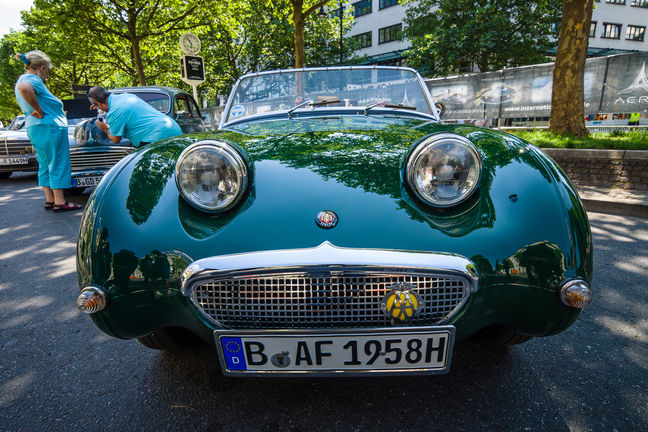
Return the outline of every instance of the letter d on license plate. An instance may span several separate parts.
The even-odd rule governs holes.
[[[214,336],[223,372],[228,375],[269,374],[307,374],[330,375],[342,373],[363,374],[385,373],[402,374],[412,373],[441,374],[449,372],[455,329],[452,325],[433,327],[403,327],[395,328],[339,330],[299,330],[245,331],[215,330]]]

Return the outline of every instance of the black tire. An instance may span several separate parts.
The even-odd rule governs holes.
[[[493,325],[480,331],[472,336],[471,340],[478,345],[497,346],[506,346],[522,344],[532,339],[532,336],[527,335],[499,325]]]
[[[199,344],[200,341],[194,334],[183,328],[175,327],[169,327],[160,329],[159,329],[142,337],[136,338],[140,343],[148,348],[166,351],[178,351]]]
[[[6,179],[10,177],[12,173],[13,172],[0,172],[0,179]]]

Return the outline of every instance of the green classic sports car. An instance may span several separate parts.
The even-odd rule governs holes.
[[[243,76],[234,86],[217,131],[191,134],[156,142],[127,156],[111,169],[90,197],[80,227],[77,262],[80,291],[77,304],[103,332],[120,339],[137,338],[145,347],[175,350],[201,339],[214,346],[223,372],[229,376],[297,374],[301,375],[447,373],[455,341],[469,339],[485,344],[508,345],[558,333],[568,328],[591,301],[592,245],[588,220],[575,189],[555,163],[534,146],[506,133],[472,126],[443,124],[421,76],[410,68],[372,67],[341,67],[274,71]]]

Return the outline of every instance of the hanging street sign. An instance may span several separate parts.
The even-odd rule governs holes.
[[[204,62],[203,57],[199,56],[194,56],[186,55],[181,57],[182,73],[182,77],[183,81],[191,85],[195,85],[203,83],[205,80],[205,73]]]

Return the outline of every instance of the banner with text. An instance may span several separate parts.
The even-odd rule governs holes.
[[[553,63],[507,69],[500,71],[425,80],[434,99],[443,102],[447,109],[446,119],[510,118],[525,117],[546,117],[550,115],[552,87]],[[586,63],[584,78],[584,114],[611,113],[630,113],[637,112],[648,113],[648,72],[646,66],[648,62],[648,53],[634,53],[588,59]]]

